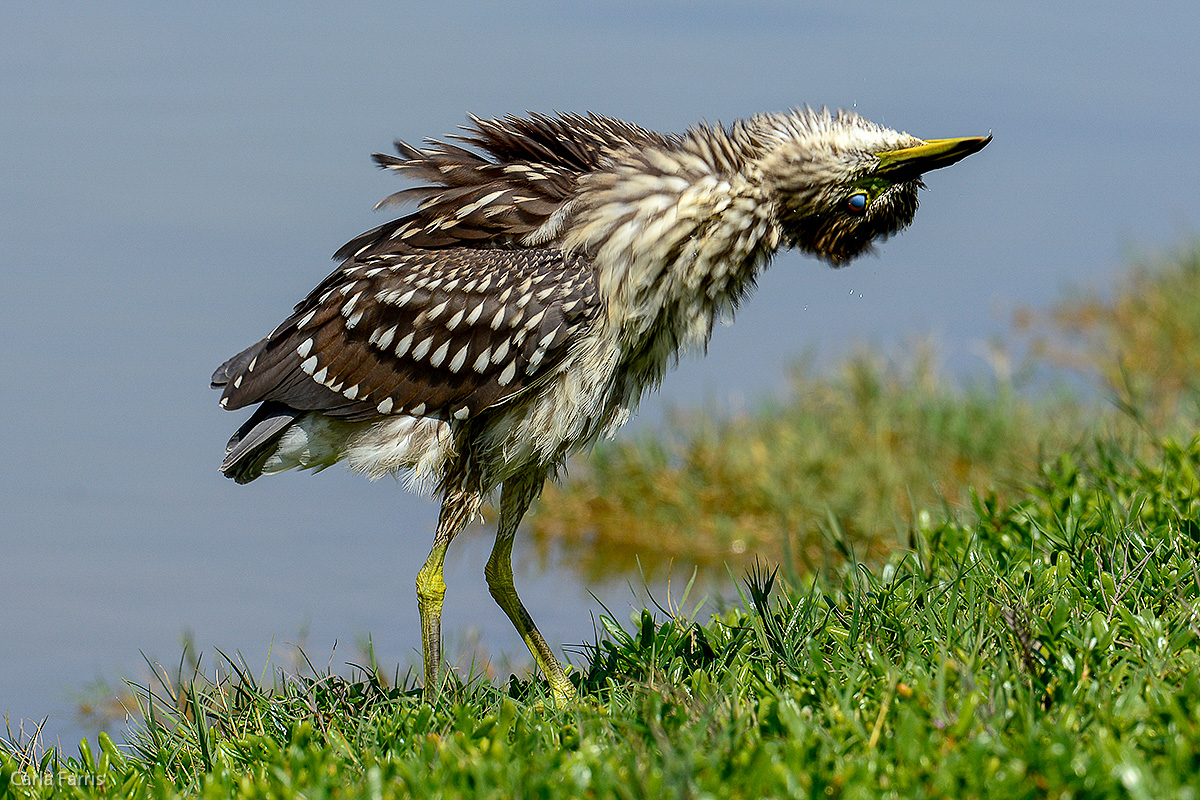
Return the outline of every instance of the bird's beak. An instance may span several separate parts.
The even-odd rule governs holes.
[[[992,135],[985,137],[972,137],[926,140],[922,144],[906,148],[878,153],[880,163],[876,172],[890,177],[917,176],[929,171],[948,166],[980,150],[991,141]]]

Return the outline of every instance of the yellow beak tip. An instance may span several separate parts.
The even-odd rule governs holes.
[[[985,137],[968,137],[924,140],[921,144],[896,150],[882,152],[878,154],[880,161],[878,171],[882,173],[901,171],[919,174],[948,166],[980,150],[988,144],[993,138],[991,134]]]

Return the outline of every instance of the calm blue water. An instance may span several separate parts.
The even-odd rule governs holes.
[[[330,267],[329,253],[380,219],[369,209],[398,184],[373,168],[368,156],[393,140],[448,134],[471,113],[594,109],[667,130],[805,104],[851,107],[878,121],[928,138],[995,133],[991,147],[955,168],[933,175],[915,226],[873,257],[836,273],[792,253],[779,259],[733,327],[719,331],[705,360],[688,359],[637,424],[655,424],[665,404],[739,406],[780,388],[787,364],[807,350],[829,365],[862,340],[888,347],[931,334],[957,374],[986,373],[985,348],[1016,306],[1043,307],[1068,286],[1107,287],[1130,251],[1170,247],[1199,229],[1197,13],[1193,3],[1006,5],[741,3],[585,4],[440,3],[203,4],[28,2],[0,4],[0,272],[3,278],[0,381],[0,710],[16,720],[49,716],[48,734],[78,739],[70,693],[94,679],[146,678],[141,654],[172,664],[186,629],[207,649],[241,650],[253,666],[306,629],[309,653],[318,664],[370,632],[384,663],[409,663],[419,645],[412,581],[428,547],[436,509],[387,480],[372,485],[338,470],[234,486],[214,469],[240,416],[220,412],[206,383],[214,366],[270,329]],[[632,596],[622,581],[584,586],[567,568],[543,572],[527,549],[518,553],[523,596],[551,642],[579,642],[591,637],[592,590],[615,610],[627,610]],[[523,647],[487,594],[480,574],[489,542],[477,534],[451,552],[445,627],[452,644],[479,630],[486,650],[524,661]]]

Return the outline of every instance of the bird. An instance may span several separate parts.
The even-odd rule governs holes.
[[[683,353],[705,349],[717,321],[732,314],[779,250],[797,249],[839,268],[912,223],[924,174],[952,164],[988,145],[989,136],[926,140],[876,124],[852,111],[806,107],[757,115],[727,125],[698,123],[683,133],[661,133],[603,115],[560,113],[476,117],[455,134],[414,146],[398,139],[395,155],[375,153],[376,164],[415,183],[379,202],[380,208],[415,203],[415,209],[352,239],[333,256],[339,264],[269,335],[221,364],[210,380],[226,410],[258,406],[230,440],[220,470],[239,484],[296,467],[318,471],[340,461],[370,478],[404,473],[415,488],[433,491],[441,501],[431,552],[416,577],[424,667],[423,700],[433,703],[442,692],[441,616],[446,548],[498,492],[497,536],[484,570],[490,593],[522,636],[558,705],[577,698],[576,688],[520,600],[514,584],[510,555],[520,522],[548,479],[559,477],[568,456],[614,434]]]

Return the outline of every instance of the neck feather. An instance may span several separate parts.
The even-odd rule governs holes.
[[[564,240],[566,247],[590,254],[595,265],[599,290],[605,302],[609,332],[631,345],[653,333],[668,333],[676,352],[707,343],[715,316],[731,312],[780,242],[780,234],[755,161],[755,144],[742,125],[729,130],[707,127],[694,129],[675,148],[646,148],[616,160],[608,168],[585,177]]]

